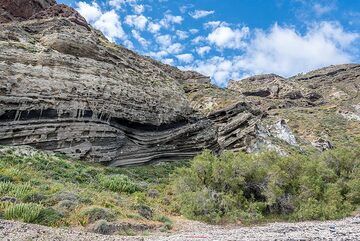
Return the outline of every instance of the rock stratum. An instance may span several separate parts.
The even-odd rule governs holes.
[[[359,137],[360,106],[359,102],[360,64],[332,66],[287,79],[273,74],[257,76],[239,81],[231,81],[227,90],[212,85],[209,78],[193,71],[184,71],[137,54],[123,47],[111,43],[98,31],[91,27],[81,15],[66,5],[58,4],[53,0],[0,0],[0,145],[28,145],[44,150],[56,151],[73,157],[114,166],[138,164],[164,159],[182,159],[192,157],[204,149],[257,151],[264,148],[286,153],[288,146],[300,149],[304,146],[312,146],[319,149],[331,148],[335,144],[341,145],[345,139],[350,141]],[[315,120],[326,124],[333,116],[338,125],[327,130],[320,124],[306,124]],[[295,128],[298,133],[291,133]]]

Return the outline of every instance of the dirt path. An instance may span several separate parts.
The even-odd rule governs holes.
[[[223,227],[207,225],[197,222],[188,222],[181,226],[181,230],[168,234],[153,235],[144,237],[132,237],[108,236],[67,229],[57,229],[24,223],[0,220],[0,240],[13,241],[28,241],[32,240],[37,241],[118,241],[122,240],[127,241],[139,240],[160,241],[166,240],[173,241],[188,241],[193,240],[210,241],[224,240],[228,241],[249,240],[327,240],[360,240],[360,217],[353,217],[337,221],[315,222],[287,223],[273,223],[262,226],[250,227]]]

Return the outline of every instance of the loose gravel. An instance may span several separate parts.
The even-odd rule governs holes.
[[[353,240],[360,241],[360,216],[336,221],[327,221],[321,222],[315,221],[292,223],[277,222],[260,226],[251,227],[233,226],[229,227],[208,225],[198,222],[188,221],[184,222],[180,225],[180,229],[171,233],[159,233],[143,237],[108,236],[71,229],[59,229],[30,224],[4,220],[0,220],[0,240],[5,241],[103,241],[184,241],[191,241],[195,240],[208,241],[217,241],[266,240],[289,240],[293,241],[322,240]]]

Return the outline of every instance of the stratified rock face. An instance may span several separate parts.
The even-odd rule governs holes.
[[[205,148],[217,149],[216,129],[211,121],[198,115],[190,106],[181,84],[151,61],[119,46],[110,43],[96,31],[73,20],[74,14],[59,15],[57,9],[63,6],[55,5],[30,17],[32,20],[0,25],[0,145],[31,145],[41,149],[58,151],[79,158],[106,162],[113,165],[137,164],[163,158],[184,158],[193,156]]]
[[[351,128],[360,134],[358,122],[359,112],[359,65],[333,66],[288,79],[272,74],[252,77],[238,82],[231,82],[228,89],[222,89],[212,85],[209,78],[193,71],[184,71],[143,56],[111,43],[98,31],[89,26],[84,18],[73,9],[65,5],[57,4],[52,0],[0,0],[0,145],[28,145],[45,150],[55,151],[86,160],[101,162],[114,166],[137,164],[163,159],[190,158],[206,148],[214,151],[231,150],[259,151],[269,149],[284,153],[282,144],[298,147],[304,143],[298,135],[311,144],[322,138],[332,144],[331,131],[319,134],[319,130],[328,130],[320,125],[311,132],[299,130],[296,137],[291,130],[307,123],[302,118],[313,120],[313,111],[327,122],[328,115],[339,117],[338,123],[342,124],[341,133]],[[263,132],[261,126],[273,127]]]

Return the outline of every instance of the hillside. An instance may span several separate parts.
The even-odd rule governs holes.
[[[360,233],[351,231],[359,226],[358,216],[360,200],[360,64],[347,64],[330,66],[288,78],[273,74],[258,75],[239,80],[231,80],[225,89],[212,84],[210,78],[193,71],[184,71],[139,54],[108,41],[102,33],[94,28],[73,8],[50,0],[0,0],[0,220],[0,240],[11,233],[11,241],[32,238],[36,240],[58,239],[67,234],[67,240],[112,239],[119,240],[124,236],[139,235],[134,239],[156,239],[185,240],[194,236],[210,240],[218,239],[233,240],[247,235],[249,239],[282,238],[283,233],[289,232],[288,238],[311,238],[315,239],[337,237],[356,238]],[[331,223],[301,223],[293,228],[292,222],[343,219],[338,221],[339,231],[334,231]],[[257,225],[275,221],[290,222],[259,227],[252,231],[239,225]],[[189,219],[217,225],[237,225],[229,227],[210,226]],[[67,230],[47,228],[38,225],[69,229]],[[311,229],[311,236],[303,235]],[[24,224],[7,220],[13,220],[28,223]]]

